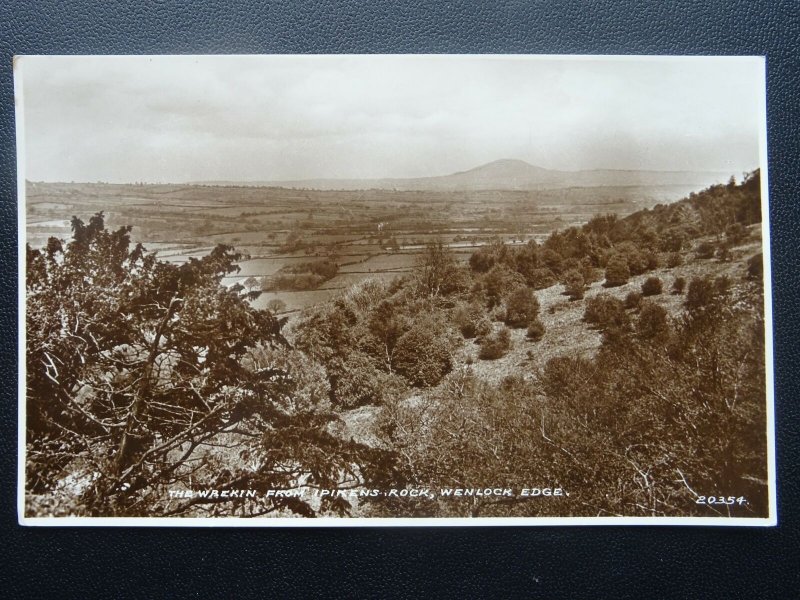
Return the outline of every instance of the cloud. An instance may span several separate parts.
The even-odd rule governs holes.
[[[544,167],[566,169],[594,168],[730,170],[737,173],[757,166],[762,63],[754,59],[715,58],[634,60],[606,58],[565,59],[522,57],[448,56],[342,56],[68,57],[23,57],[22,66],[25,116],[26,175],[30,180],[179,181],[220,179],[253,180],[329,177],[395,177],[444,174],[500,158],[519,158]]]

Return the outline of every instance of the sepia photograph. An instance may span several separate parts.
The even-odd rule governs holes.
[[[19,213],[19,520],[22,525],[277,526],[658,525],[769,526],[776,525],[771,295],[768,210],[765,64],[764,57],[499,55],[185,55],[181,56],[16,56],[14,62]]]

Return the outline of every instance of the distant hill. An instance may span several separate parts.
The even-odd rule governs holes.
[[[699,171],[598,170],[564,171],[541,168],[520,160],[502,159],[469,170],[441,176],[414,178],[354,179],[318,179],[279,181],[255,181],[249,182],[215,181],[197,182],[206,185],[237,185],[260,186],[322,190],[348,190],[381,189],[404,191],[468,191],[491,190],[533,190],[575,187],[636,186],[690,186],[700,188],[727,181],[732,173]]]

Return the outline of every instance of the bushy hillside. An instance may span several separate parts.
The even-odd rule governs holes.
[[[499,244],[477,250],[466,269],[456,266],[441,247],[432,247],[413,277],[389,286],[370,281],[296,325],[295,338],[337,377],[383,381],[358,409],[332,391],[332,401],[344,408],[345,435],[398,452],[410,482],[430,486],[524,486],[532,476],[571,489],[570,497],[548,505],[518,499],[421,502],[412,507],[422,515],[549,514],[615,515],[719,514],[716,508],[695,504],[701,494],[735,494],[748,502],[726,510],[742,516],[766,512],[765,411],[760,223],[758,172],[739,185],[717,186],[670,206],[639,212],[623,220],[600,215],[584,226],[555,233],[543,243],[515,249]],[[395,358],[399,340],[413,338],[415,370],[397,369]],[[402,506],[380,501],[371,508],[379,515],[410,509],[408,500]],[[320,331],[320,322],[341,324],[335,330],[346,337],[309,338]]]

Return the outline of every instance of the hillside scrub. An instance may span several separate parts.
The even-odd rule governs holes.
[[[531,472],[570,491],[557,505],[530,502],[523,498],[473,498],[469,503],[440,498],[434,504],[414,505],[418,515],[459,516],[633,515],[637,516],[707,515],[709,510],[696,504],[694,491],[719,485],[740,490],[749,504],[728,507],[733,516],[763,515],[767,510],[764,367],[762,361],[747,358],[752,355],[763,356],[763,321],[738,308],[718,287],[705,301],[704,308],[714,307],[712,316],[688,309],[673,323],[661,306],[645,301],[636,326],[623,333],[619,343],[604,345],[594,358],[567,356],[550,359],[534,381],[511,376],[494,386],[466,372],[450,374],[427,402],[384,412],[380,425],[388,445],[402,449],[402,467],[417,484],[436,488],[492,481],[494,486],[525,487]],[[399,508],[389,503],[376,502],[375,515],[386,515]],[[756,285],[748,293],[759,293]]]
[[[532,241],[518,247],[510,247],[500,242],[481,247],[470,256],[469,267],[474,275],[486,274],[502,265],[519,274],[527,285],[535,289],[550,287],[569,270],[579,267],[587,283],[596,279],[593,273],[601,269],[607,270],[610,262],[612,267],[611,278],[606,282],[610,288],[625,284],[630,276],[657,269],[660,264],[659,253],[671,253],[666,260],[672,269],[683,261],[680,251],[691,247],[691,241],[707,236],[727,236],[738,243],[745,241],[748,226],[761,222],[760,201],[760,172],[756,170],[746,176],[742,182],[733,186],[715,185],[677,202],[640,211],[623,218],[613,215],[597,215],[584,225],[553,232],[542,244]],[[497,294],[490,294],[490,306],[504,294],[502,290]],[[507,274],[500,279],[508,280]]]

